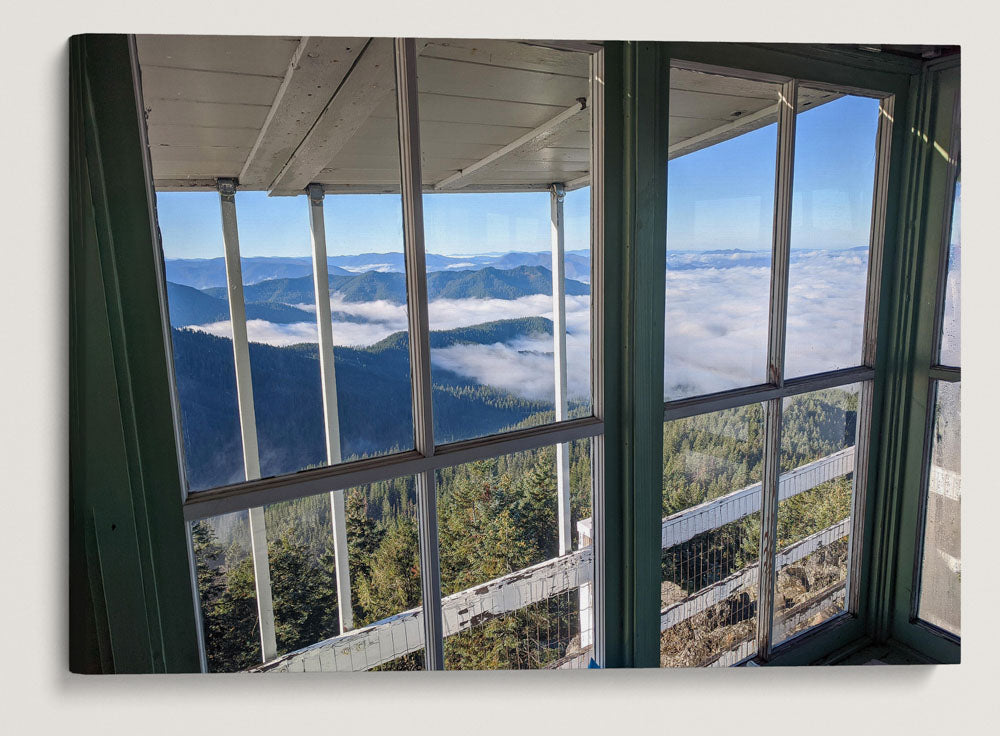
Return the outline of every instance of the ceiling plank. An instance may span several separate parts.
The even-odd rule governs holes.
[[[585,78],[589,76],[589,54],[577,53],[530,45],[515,41],[491,39],[431,39],[421,57],[454,60],[507,68],[550,73]]]
[[[208,103],[259,105],[271,105],[280,84],[280,78],[271,76],[147,66],[142,68],[142,80],[144,95],[147,101],[165,100]]]
[[[334,96],[368,42],[368,38],[303,37],[291,58],[283,80],[274,98],[267,116],[239,175],[240,186],[256,189],[266,189],[277,177]]]
[[[367,44],[352,68],[301,143],[281,169],[269,188],[272,194],[298,194],[314,181],[317,174],[324,169],[365,122],[376,108],[395,87],[393,45],[391,38],[373,38]]]
[[[208,35],[140,35],[135,37],[141,67],[153,66],[282,77],[289,58],[300,40],[296,37]]]
[[[533,130],[521,136],[507,145],[437,183],[434,187],[437,191],[462,188],[485,175],[500,162],[506,161],[513,157],[523,156],[553,145],[561,133],[574,130],[574,126],[585,114],[589,115],[586,100],[581,100]]]
[[[767,126],[777,121],[778,116],[779,102],[754,112],[720,124],[707,121],[712,127],[669,144],[668,151],[668,159],[673,159],[717,144]],[[839,98],[841,94],[819,90],[809,90],[802,88],[799,92],[798,106],[799,114],[807,108],[814,108]],[[671,128],[675,123],[675,117],[671,116]]]

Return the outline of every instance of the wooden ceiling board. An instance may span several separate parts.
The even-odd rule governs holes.
[[[154,162],[179,161],[188,161],[223,162],[242,165],[249,151],[249,147],[227,147],[219,146],[201,147],[166,145],[150,145],[151,158]]]
[[[482,99],[471,105],[469,98],[435,94],[418,93],[418,101],[421,126],[426,122],[445,122],[455,124],[464,123],[518,127],[530,130],[559,114],[572,100],[564,106],[555,104],[539,104]],[[393,95],[387,100],[383,101],[371,115],[377,118],[395,118],[395,99]]]
[[[151,100],[145,99],[144,104],[147,114],[147,124],[152,125],[185,125],[194,127],[243,128],[260,129],[270,109],[268,105],[249,105],[163,100]]]
[[[281,84],[281,78],[265,76],[160,67],[144,67],[142,80],[145,100],[152,102],[159,100],[169,100],[234,104],[265,105],[270,107]]]
[[[439,59],[418,57],[418,85],[421,93],[445,95],[468,98],[466,104],[478,104],[481,99],[555,106],[565,109],[578,98],[589,96],[589,85],[586,79],[533,71],[511,69]]]
[[[244,147],[250,150],[257,138],[257,131],[253,128],[240,128],[150,124],[148,130],[150,145],[224,146],[237,147]]]
[[[715,74],[672,68],[670,72],[670,90],[702,92],[726,95],[730,96],[776,100],[780,91],[780,85],[773,82],[765,82]]]
[[[770,99],[746,98],[711,93],[693,92],[681,90],[671,90],[669,105],[670,116],[703,119],[712,121],[725,122],[777,105],[778,97]]]
[[[157,66],[282,77],[292,54],[299,42],[297,37],[192,35],[139,35],[135,38],[141,67]]]
[[[143,36],[138,41],[154,173],[157,182],[180,188],[202,186],[220,176],[240,176],[241,188],[266,189],[274,183],[276,193],[295,193],[312,180],[324,184],[332,192],[399,191],[396,106],[389,39]],[[588,92],[589,55],[500,40],[428,39],[422,41],[418,64],[423,173],[425,188],[477,163],[557,117]],[[686,153],[770,123],[770,106],[776,107],[778,84],[675,69],[671,71],[670,147]],[[557,136],[501,158],[459,183],[457,191],[544,190],[550,182],[576,180],[587,174],[590,164],[589,113],[577,115]],[[837,95],[803,88],[799,97],[814,106]],[[362,62],[370,47],[374,51],[367,67]]]
[[[156,180],[185,179],[215,179],[221,177],[234,177],[238,174],[241,164],[222,161],[212,161],[204,159],[187,161],[167,161],[161,160],[155,161],[153,166]]]
[[[421,54],[422,58],[448,59],[521,70],[547,72],[586,79],[589,75],[589,54],[563,51],[505,40],[473,39],[427,39],[427,45]]]

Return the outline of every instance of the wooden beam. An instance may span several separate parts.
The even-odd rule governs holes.
[[[303,37],[291,58],[283,80],[257,138],[239,174],[239,182],[243,188],[262,189],[269,187],[295,152],[334,96],[369,40],[364,38]]]
[[[270,186],[271,194],[292,195],[301,193],[307,185],[315,181],[320,173],[355,134],[378,106],[395,87],[393,41],[389,38],[374,38],[369,40],[304,138],[282,167]]]
[[[579,122],[585,115],[589,115],[586,98],[581,98],[576,103],[554,117],[505,146],[463,169],[443,179],[434,186],[435,191],[450,190],[463,188],[490,171],[500,162],[526,155],[552,145],[565,133],[573,129],[573,125]]]

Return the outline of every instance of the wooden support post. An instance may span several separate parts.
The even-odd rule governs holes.
[[[260,469],[244,298],[235,199],[235,181],[231,179],[218,179],[218,185],[225,251],[225,261],[227,277],[227,290],[232,328],[234,357],[239,414],[246,480],[260,479]],[[277,652],[268,560],[268,550],[263,507],[249,508],[249,521],[263,661],[274,658]]]
[[[552,262],[553,336],[554,371],[555,375],[555,421],[559,422],[568,419],[566,336],[565,281],[565,231],[564,208],[565,190],[562,184],[553,184],[550,191]],[[556,448],[559,554],[566,555],[572,549],[569,477],[569,443],[559,443]]]
[[[333,343],[324,212],[324,192],[321,185],[309,184],[308,191],[315,297],[317,308],[318,344],[328,465],[334,465],[342,462],[334,350]],[[335,490],[330,493],[335,560],[335,568],[340,627],[341,634],[353,628],[353,618],[344,496],[344,490]]]

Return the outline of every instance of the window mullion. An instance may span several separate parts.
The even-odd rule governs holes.
[[[767,381],[779,388],[784,386],[784,372],[792,196],[795,140],[796,106],[798,84],[795,79],[782,83],[779,100],[771,274]],[[771,651],[778,503],[778,482],[780,474],[780,446],[782,398],[773,398],[766,403],[762,486],[759,573],[757,649],[759,658],[767,659]]]
[[[876,156],[873,201],[869,246],[869,264],[865,314],[863,348],[863,364],[874,369],[877,351],[879,311],[881,288],[885,229],[887,208],[891,145],[894,114],[894,96],[880,100],[878,125],[876,137]]]
[[[434,455],[434,439],[429,334],[422,198],[416,52],[415,40],[397,38],[395,42],[395,71],[397,98],[406,272],[410,362],[415,449],[426,458]],[[434,471],[428,470],[416,474],[416,483],[426,670],[444,669],[439,556]]]
[[[590,68],[591,112],[591,190],[590,194],[591,232],[591,386],[592,414],[603,421],[605,415],[604,398],[604,269],[604,195],[605,53],[603,47],[591,55]],[[591,489],[593,564],[594,577],[591,598],[594,660],[601,666],[606,666],[605,649],[605,592],[606,588],[605,559],[607,545],[605,515],[605,445],[603,433],[591,440]]]
[[[894,114],[894,96],[880,100],[878,128],[876,138],[876,161],[869,249],[869,265],[865,312],[863,347],[863,364],[874,369],[877,354],[879,314],[892,133]],[[846,611],[856,615],[860,607],[860,585],[863,557],[871,435],[871,424],[874,401],[874,381],[865,381],[861,386],[858,405],[854,481],[851,505],[851,532],[849,537],[848,566],[846,588]]]
[[[235,195],[235,181],[231,179],[218,179],[218,185],[224,242],[228,300],[231,320],[238,405],[246,480],[255,480],[261,477],[251,375],[248,338],[240,256]],[[263,506],[248,509],[251,543],[263,662],[273,658],[277,655],[272,597],[268,561],[268,550]]]

